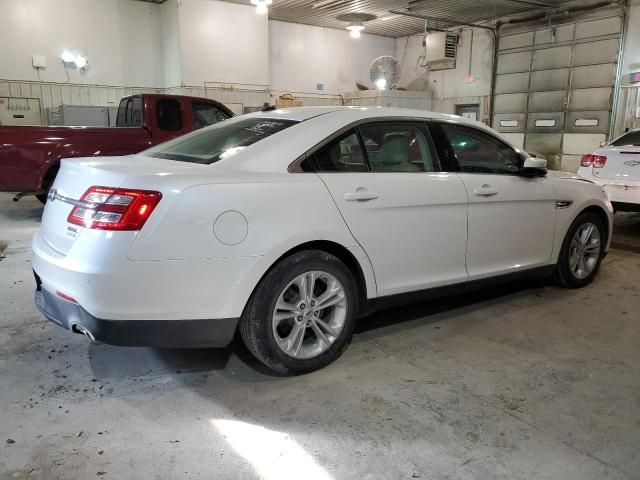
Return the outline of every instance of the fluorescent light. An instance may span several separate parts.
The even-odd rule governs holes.
[[[387,85],[387,80],[384,78],[380,78],[375,81],[376,88],[380,90],[385,90]]]

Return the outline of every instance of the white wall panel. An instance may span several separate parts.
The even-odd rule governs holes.
[[[269,21],[269,32],[271,53],[270,58],[270,69],[271,87],[275,90],[312,93],[334,94],[356,90],[355,81],[371,86],[369,78],[369,68],[372,61],[382,55],[394,55],[394,42],[392,38],[364,34],[358,39],[351,38],[346,30],[340,30],[276,21]],[[318,84],[322,85],[322,90],[317,89]]]
[[[86,84],[99,84],[149,86],[162,85],[162,62],[159,9],[155,5],[127,0],[1,0],[0,5],[0,77],[4,78],[37,81],[38,77],[31,64],[31,55],[44,55],[48,66],[39,73],[44,82],[68,82]],[[69,79],[59,57],[65,48],[88,57],[89,65],[85,72],[69,69]]]
[[[181,83],[188,85],[199,85],[205,82],[219,82],[243,84],[269,85],[269,45],[268,20],[266,15],[257,15],[253,6],[210,0],[189,0],[179,2],[178,14],[181,69]]]

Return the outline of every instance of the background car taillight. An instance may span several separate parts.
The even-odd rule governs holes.
[[[607,161],[607,156],[588,154],[582,156],[581,161],[581,167],[589,167],[591,166],[595,168],[600,168],[604,167]]]
[[[69,223],[91,229],[110,230],[140,230],[162,197],[161,192],[142,190],[124,189],[96,186],[91,186],[83,195],[80,200],[84,204],[74,206],[67,219]]]

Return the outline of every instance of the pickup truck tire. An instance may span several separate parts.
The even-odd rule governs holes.
[[[58,171],[57,167],[49,170],[45,176],[42,187],[42,193],[36,194],[36,198],[43,204],[46,204],[49,191],[54,181]]]

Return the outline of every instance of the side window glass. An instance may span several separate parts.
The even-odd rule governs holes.
[[[460,125],[443,123],[441,126],[456,156],[461,172],[470,173],[501,174],[516,174],[520,171],[521,159],[515,150],[491,135],[474,128]]]
[[[319,151],[315,153],[314,158],[318,171],[325,172],[366,172],[368,170],[358,137],[355,131],[351,131],[323,147]]]
[[[119,105],[117,113],[116,122],[116,127],[125,127],[127,126],[126,122],[126,118],[127,106],[131,99],[122,99]]]
[[[159,99],[156,104],[157,119],[158,129],[165,131],[178,131],[182,129],[182,116],[180,104],[177,100],[164,98],[165,99]]]
[[[228,116],[226,115],[215,106],[211,104],[203,102],[192,102],[192,124],[194,130],[208,126],[219,122],[228,118]]]
[[[142,125],[142,98],[139,96],[135,96],[130,102],[128,106],[129,111],[128,126],[133,127],[138,127]]]
[[[424,128],[420,123],[402,122],[382,122],[362,125],[360,129],[370,166],[372,172],[432,172],[436,170],[432,145],[427,136]]]

